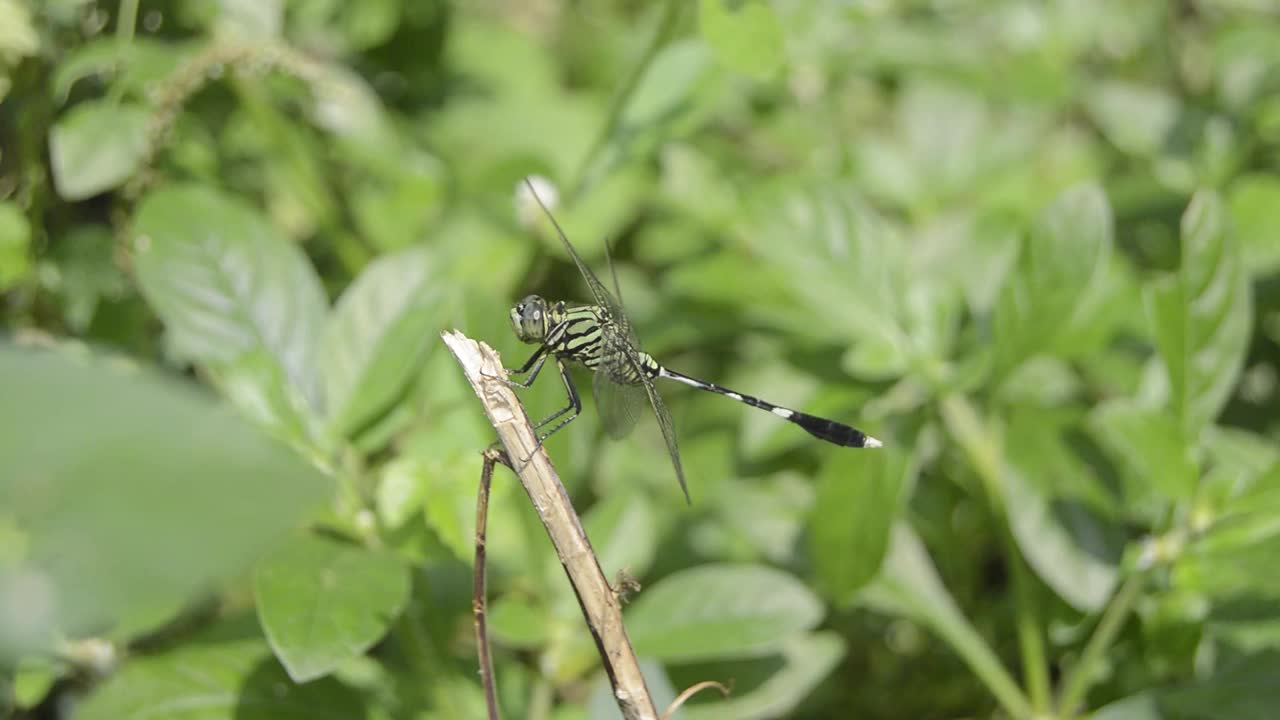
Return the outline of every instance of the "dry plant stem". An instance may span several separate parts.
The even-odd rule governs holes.
[[[546,453],[539,445],[526,413],[511,388],[502,381],[505,372],[497,355],[492,349],[455,331],[443,333],[443,339],[462,367],[468,380],[477,394],[509,457],[530,459],[518,467],[518,475],[549,536],[576,595],[610,680],[619,709],[626,720],[658,720],[658,716],[624,627],[620,601],[604,576],[580,522]]]
[[[494,465],[500,462],[510,468],[512,464],[503,452],[494,448],[489,448],[483,454],[484,459],[477,497],[475,533],[474,587],[473,602],[474,628],[476,636],[479,666],[489,720],[500,720],[500,712],[496,696],[496,688],[487,631],[486,608],[487,603],[486,572],[486,535],[488,502]]]
[[[702,681],[688,688],[679,694],[672,702],[662,715],[661,720],[669,720],[680,707],[689,699],[694,695],[703,690],[713,688],[718,690],[726,698],[730,693],[730,688],[718,682],[712,681]]]

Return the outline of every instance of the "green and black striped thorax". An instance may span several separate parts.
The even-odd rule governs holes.
[[[615,382],[631,385],[641,383],[641,373],[651,378],[659,376],[660,367],[655,359],[631,345],[626,333],[610,315],[606,308],[596,305],[570,305],[564,302],[549,303],[539,295],[529,295],[515,305],[510,312],[510,320],[517,338],[525,343],[544,345],[551,354],[563,360],[578,363],[592,370],[606,373]]]

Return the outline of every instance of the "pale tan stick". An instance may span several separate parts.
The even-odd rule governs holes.
[[[444,341],[463,369],[510,458],[529,458],[517,468],[520,480],[545,527],[579,602],[611,683],[616,701],[625,720],[658,720],[658,716],[624,627],[620,601],[604,576],[580,522],[544,449],[540,447],[525,411],[511,388],[504,383],[505,371],[496,353],[486,345],[474,341],[455,331],[442,333]]]

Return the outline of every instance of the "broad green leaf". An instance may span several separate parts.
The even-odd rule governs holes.
[[[328,677],[303,685],[293,683],[271,656],[269,648],[260,638],[246,634],[216,642],[188,643],[178,649],[133,660],[96,688],[76,711],[77,720],[321,720],[357,720],[368,716],[364,696]]]
[[[1110,703],[1090,716],[1094,720],[1165,720],[1166,716],[1160,712],[1157,705],[1158,698],[1155,692],[1145,691]]]
[[[307,535],[292,539],[262,559],[255,570],[254,589],[259,619],[273,650],[295,682],[303,683],[328,674],[340,663],[367,650],[382,637],[407,604],[410,587],[408,568],[393,553],[372,550],[330,538]]]
[[[1099,610],[1111,596],[1117,579],[1122,536],[1118,528],[1097,514],[1080,496],[1090,484],[1080,476],[1090,474],[1090,468],[1072,455],[1059,437],[1060,429],[1040,412],[1028,412],[1011,422],[1006,439],[1006,463],[1001,477],[1008,520],[1019,548],[1039,577],[1074,608],[1086,612]]]
[[[536,649],[547,643],[551,633],[551,625],[548,621],[548,610],[512,596],[505,596],[491,603],[488,614],[488,625],[493,639],[509,647],[525,649]]]
[[[809,554],[819,586],[839,604],[850,602],[858,590],[876,575],[888,550],[891,531],[900,511],[908,474],[908,459],[902,452],[881,449],[860,454],[855,463],[844,458],[826,465],[818,481],[817,495],[809,521]]]
[[[1014,272],[1008,275],[994,311],[994,331],[1001,370],[1007,372],[1031,356],[1052,351],[1055,340],[1074,323],[1087,321],[1091,297],[1101,291],[1111,254],[1113,239],[1113,221],[1107,198],[1099,186],[1086,184],[1065,191],[1041,214],[1027,239]]]
[[[15,203],[0,200],[0,294],[27,275],[31,267],[29,252],[31,237],[31,225],[22,211]]]
[[[412,518],[422,513],[427,495],[427,485],[416,471],[417,465],[414,461],[399,457],[383,466],[379,473],[376,495],[376,507],[379,519],[388,529],[398,529],[403,526]]]
[[[1246,270],[1255,277],[1260,278],[1280,269],[1280,218],[1274,210],[1280,206],[1280,176],[1272,174],[1246,174],[1235,179],[1230,186],[1226,200],[1230,213],[1235,235],[1239,239],[1241,259]]]
[[[0,344],[0,456],[5,458],[0,478],[0,506],[13,516],[28,545],[20,566],[7,568],[0,584],[0,608],[29,608],[15,616],[0,612],[0,655],[18,645],[40,645],[55,628],[71,636],[137,624],[139,618],[170,610],[212,584],[242,571],[257,555],[329,494],[330,483],[288,450],[262,436],[209,396],[186,384],[85,353],[33,351]],[[38,600],[41,611],[27,606]]]
[[[427,350],[438,345],[435,329],[443,322],[444,305],[450,295],[447,268],[424,247],[414,247],[379,258],[369,265],[339,299],[327,323],[321,360],[325,384],[325,402],[330,430],[336,435],[348,435],[384,411],[396,400],[418,369]]]
[[[1267,563],[1280,546],[1280,463],[1267,472],[1246,480],[1234,474],[1229,475],[1237,482],[1236,493],[1219,509],[1211,527],[1199,537],[1179,560],[1177,568],[1180,580],[1196,590],[1218,596],[1270,593],[1280,596],[1280,579],[1267,569]]]
[[[627,611],[628,632],[638,653],[670,662],[756,657],[779,649],[785,641],[814,626],[822,619],[824,609],[820,601],[794,577],[775,569],[756,565],[712,564],[681,571],[665,578],[643,591]]]
[[[127,93],[137,96],[145,96],[148,90],[169,76],[186,57],[204,47],[199,42],[181,45],[146,36],[135,36],[124,41],[113,34],[108,36],[99,36],[65,49],[65,54],[60,57],[51,79],[51,91],[56,102],[65,104],[75,84],[81,80],[102,76],[111,76],[113,89],[118,87]]]
[[[846,653],[845,640],[833,632],[820,632],[794,637],[783,644],[776,656],[759,662],[768,665],[769,676],[759,684],[745,691],[736,689],[727,699],[716,699],[705,704],[685,707],[680,716],[686,720],[769,720],[773,718],[790,717],[795,710],[836,667]],[[708,695],[715,696],[715,690],[707,690]]]
[[[710,63],[711,57],[704,44],[692,40],[685,40],[669,44],[657,54],[626,103],[620,120],[624,127],[637,129],[660,122],[672,116],[687,103]]]
[[[699,27],[702,37],[714,50],[721,63],[735,70],[759,79],[768,79],[784,61],[783,31],[772,6],[767,0],[699,0]]]
[[[1189,686],[1161,693],[1159,704],[1162,711],[1176,718],[1193,718],[1197,720],[1270,720],[1275,717],[1275,709],[1280,703],[1280,685],[1275,680],[1280,674],[1280,652],[1268,652],[1244,656],[1236,660],[1207,678]]]
[[[247,382],[275,413],[285,418],[295,415],[305,418],[320,409],[320,379],[316,363],[327,304],[317,276],[304,255],[247,205],[204,186],[179,185],[160,189],[143,199],[134,218],[135,270],[144,295],[165,323],[172,344],[182,357],[234,377],[226,380]],[[253,372],[241,373],[236,366],[248,362]],[[287,405],[280,408],[271,398],[283,398]]]
[[[1127,501],[1132,505],[1142,506],[1155,501],[1154,509],[1163,509],[1165,501],[1183,502],[1191,499],[1196,489],[1198,470],[1190,449],[1183,441],[1176,419],[1167,412],[1150,410],[1128,400],[1114,400],[1095,407],[1090,419],[1094,437],[1120,461],[1127,471]]]
[[[137,170],[148,141],[147,132],[148,112],[144,107],[105,100],[94,100],[79,104],[58,120],[50,131],[49,138],[50,163],[55,187],[62,198],[71,201],[83,200],[119,186]]]
[[[601,567],[608,578],[613,578],[620,572],[625,572],[633,577],[640,577],[648,572],[657,549],[657,521],[650,502],[642,492],[614,492],[592,508],[582,520]]]
[[[1192,199],[1181,222],[1182,259],[1180,273],[1149,286],[1146,299],[1148,314],[1171,390],[1173,408],[1187,441],[1196,442],[1202,432],[1217,416],[1234,387],[1242,367],[1252,324],[1252,298],[1248,275],[1241,264],[1239,254],[1229,232],[1222,204],[1211,191],[1199,191]]]
[[[1119,81],[1106,81],[1096,85],[1085,99],[1085,108],[1106,135],[1108,139],[1123,151],[1142,156],[1154,155],[1160,150],[1177,120],[1181,110],[1178,100],[1161,87],[1140,85]]]
[[[912,357],[913,341],[903,319],[907,314],[906,290],[910,276],[904,243],[892,224],[861,198],[849,182],[810,187],[779,187],[773,196],[754,199],[747,204],[753,215],[741,222],[739,231],[750,248],[787,285],[801,311],[776,318],[787,325],[787,330],[826,341],[839,339],[858,349],[852,370],[873,377],[892,377],[907,370]],[[783,302],[771,303],[774,314],[785,308]],[[813,323],[814,316],[823,318],[823,323]]]

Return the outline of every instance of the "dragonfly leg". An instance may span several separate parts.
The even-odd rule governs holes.
[[[545,439],[562,428],[577,417],[581,410],[581,401],[565,365],[557,359],[557,365],[569,399],[569,405],[559,410],[535,424],[534,429],[538,429],[571,411],[569,417],[563,419],[548,431],[540,434],[538,444],[539,448]]]
[[[507,379],[505,381],[508,386],[528,389],[536,379],[547,358],[547,346],[542,346],[532,354],[520,368],[507,370],[507,374],[527,375],[523,381]]]

